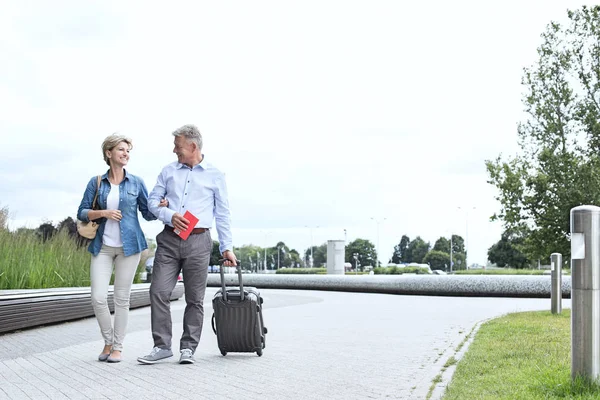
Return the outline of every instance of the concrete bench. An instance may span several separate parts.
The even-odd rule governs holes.
[[[89,287],[82,287],[78,288],[65,288],[30,290],[6,290],[0,291],[0,333],[3,333],[36,326],[61,322],[93,316],[94,312],[91,303],[91,292]],[[130,308],[144,307],[150,305],[149,292],[150,284],[134,284],[131,291]],[[183,283],[178,282],[171,296],[172,302],[182,297],[184,292]],[[113,294],[113,287],[109,286],[108,301],[110,310],[114,313]]]

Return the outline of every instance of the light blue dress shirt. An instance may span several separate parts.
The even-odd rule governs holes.
[[[232,241],[230,215],[227,189],[224,174],[214,166],[205,160],[204,155],[202,162],[191,168],[178,162],[174,162],[164,167],[157,179],[157,183],[148,197],[148,208],[159,220],[172,227],[172,216],[177,212],[183,215],[187,210],[199,219],[195,227],[211,229],[214,218],[219,239],[221,253],[227,250],[232,250]],[[162,198],[168,199],[168,207],[158,207]]]

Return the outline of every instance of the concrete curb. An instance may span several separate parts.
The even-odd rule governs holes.
[[[551,277],[547,275],[536,276],[522,275],[417,275],[298,275],[281,274],[243,274],[244,285],[260,288],[280,289],[315,290],[356,292],[397,294],[404,295],[449,296],[500,297],[551,298]],[[571,276],[562,276],[562,292],[563,298],[570,298],[571,292]],[[208,287],[221,287],[219,274],[208,274]],[[237,275],[233,274],[225,275],[226,285],[237,285]]]

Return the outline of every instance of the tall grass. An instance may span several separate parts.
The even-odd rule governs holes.
[[[90,286],[89,274],[90,254],[84,247],[78,247],[75,241],[63,230],[44,242],[40,237],[33,232],[12,233],[6,230],[0,230],[0,289],[23,289],[65,287]]]
[[[44,241],[33,231],[14,233],[0,228],[0,290],[7,289],[34,289],[64,287],[84,287],[90,285],[90,267],[91,255],[87,250],[87,246],[83,247],[78,246],[75,240],[64,230],[60,231],[51,238]],[[145,267],[141,261],[137,271],[141,272]],[[139,276],[137,272],[133,282],[139,282]],[[110,279],[112,284],[114,277]]]

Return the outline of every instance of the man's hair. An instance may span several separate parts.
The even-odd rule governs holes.
[[[196,126],[191,124],[187,124],[179,128],[173,132],[173,136],[180,137],[182,136],[189,140],[194,141],[197,145],[199,150],[203,149],[202,148],[202,136],[199,130]]]
[[[119,143],[124,142],[128,145],[130,150],[133,148],[132,141],[129,137],[115,133],[105,138],[102,144],[102,151],[103,157],[106,163],[110,166],[109,159],[106,154],[107,151],[112,151]]]

